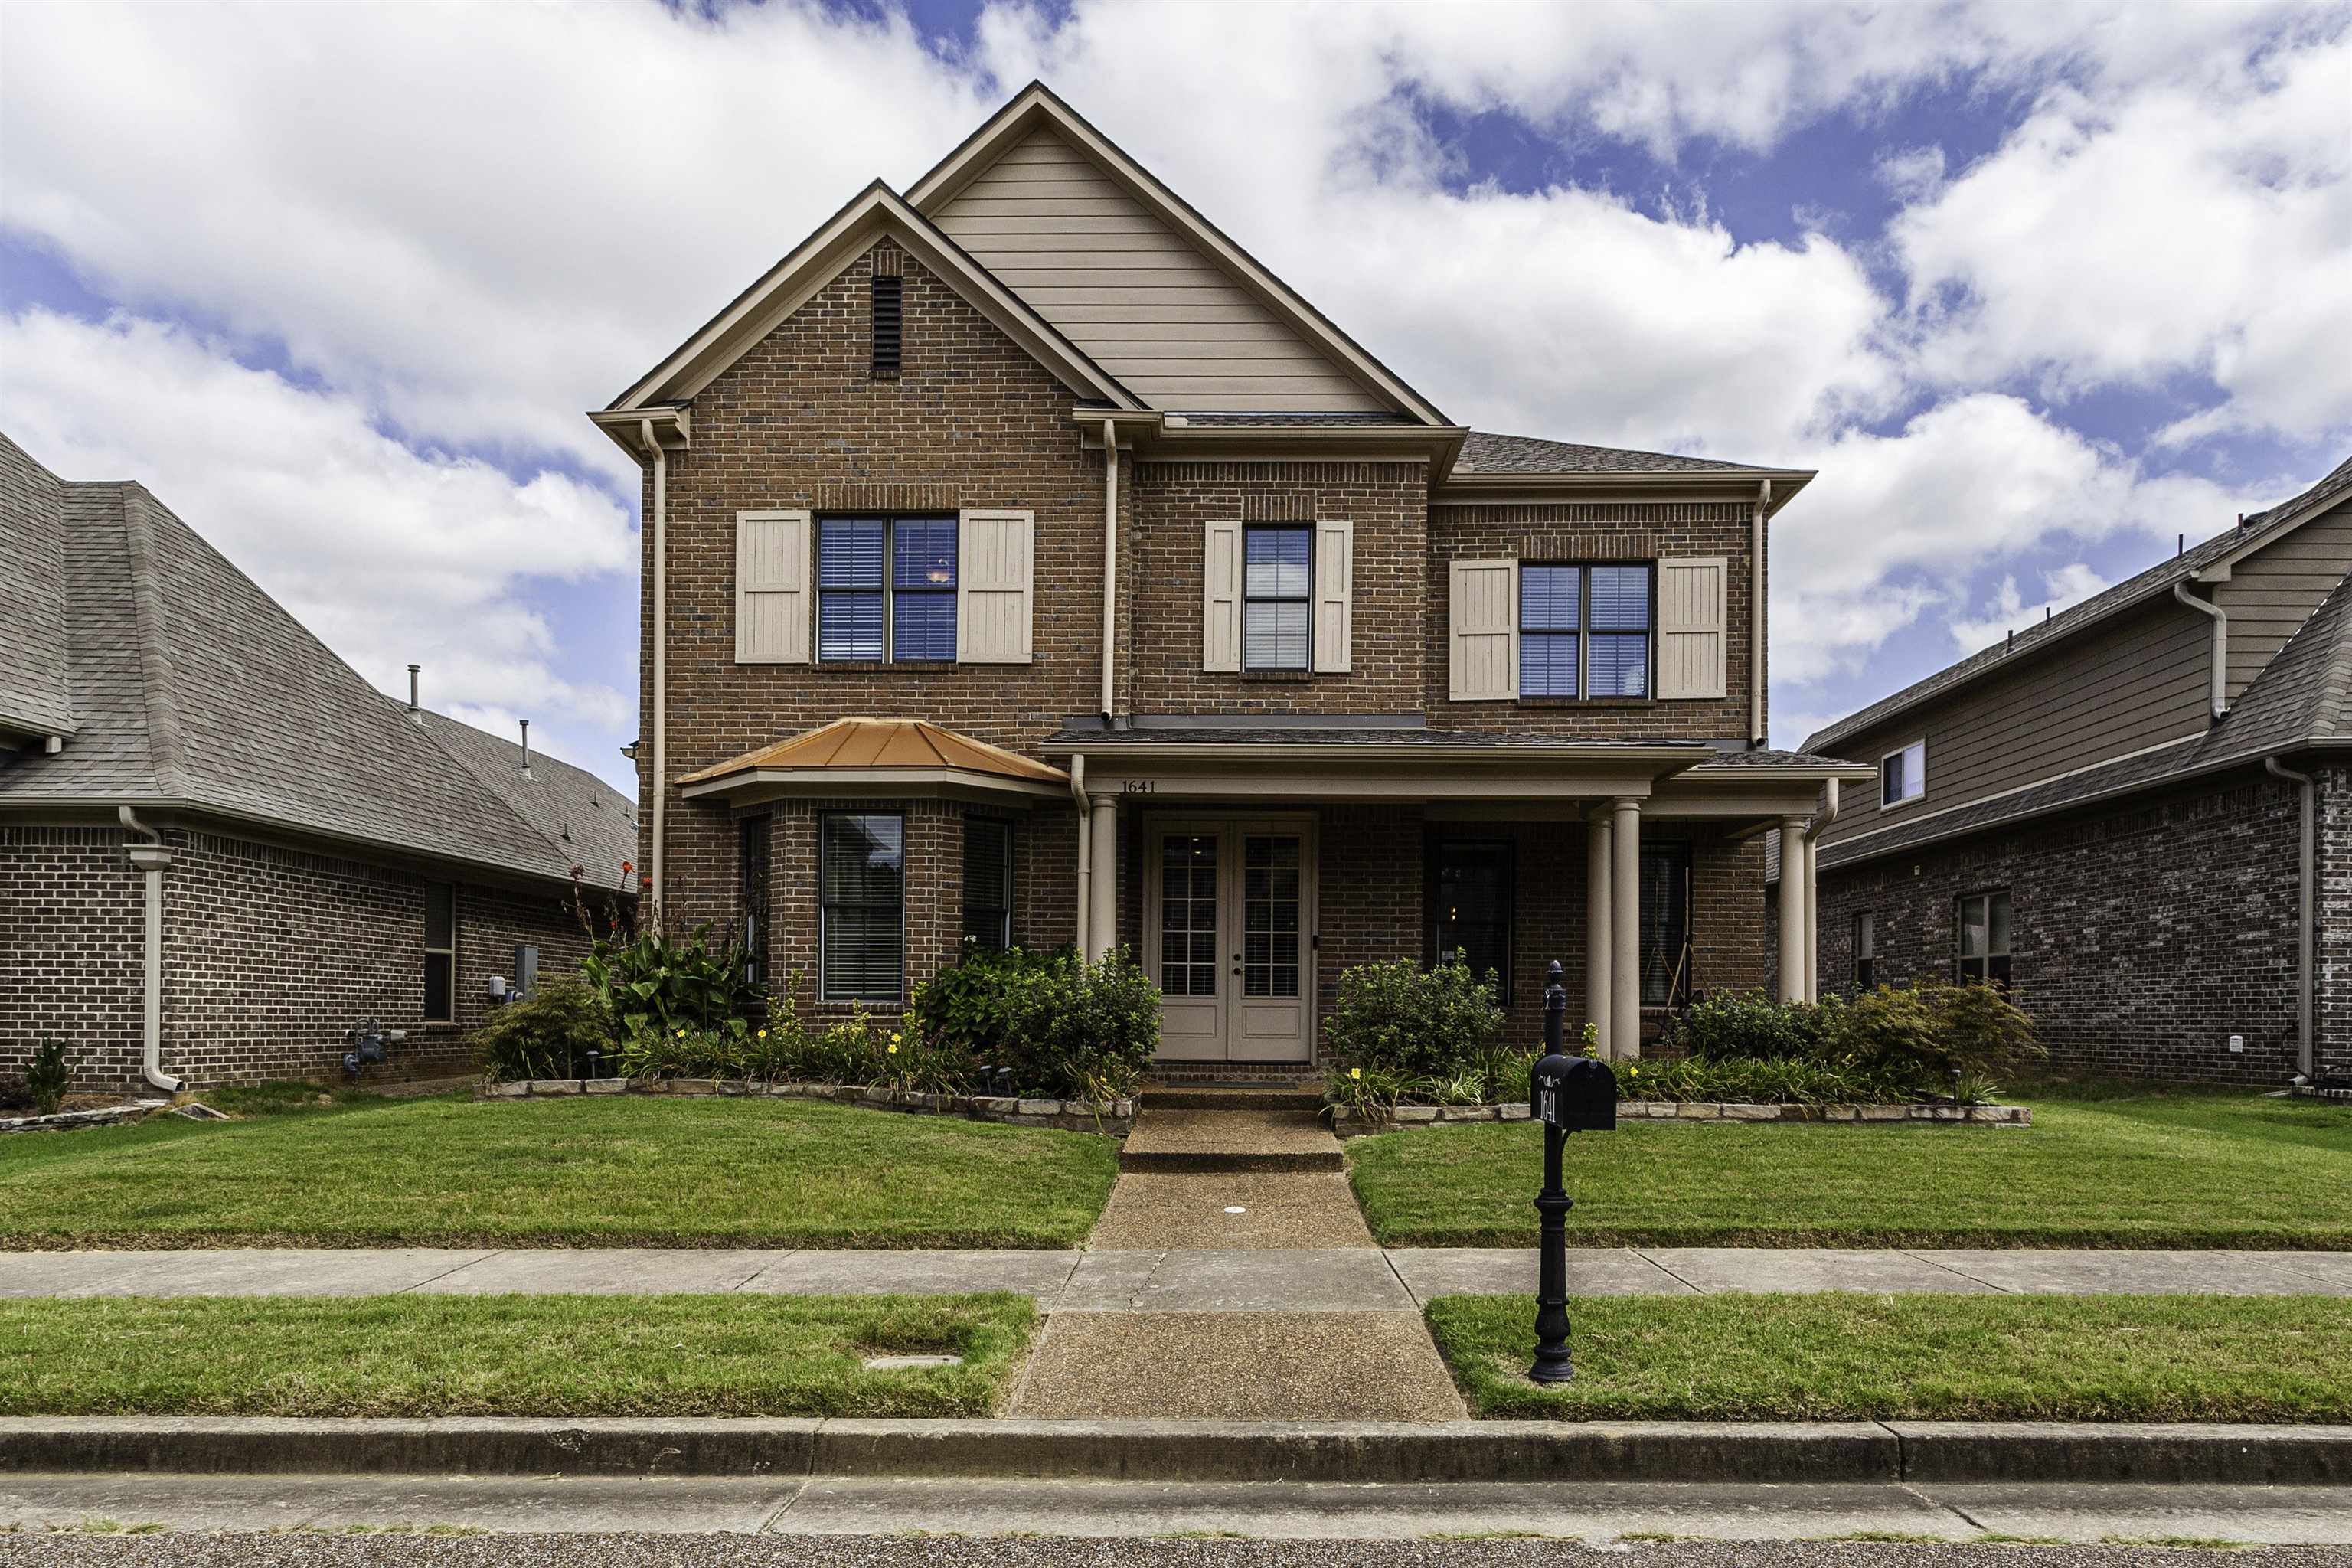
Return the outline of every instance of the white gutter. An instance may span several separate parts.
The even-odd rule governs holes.
[[[1086,757],[1082,754],[1073,756],[1068,772],[1071,791],[1077,811],[1076,871],[1076,944],[1083,954],[1088,937],[1088,910],[1091,889],[1090,854],[1090,802],[1085,787]]]
[[[1804,864],[1806,996],[1809,1001],[1819,1002],[1818,924],[1818,838],[1838,817],[1841,789],[1840,780],[1832,778],[1823,782],[1823,806],[1803,833]]]
[[[2317,1078],[2315,994],[2315,782],[2313,775],[2286,768],[2275,756],[2264,758],[2268,773],[2298,786],[2300,811],[2299,856],[2299,912],[2297,952],[2299,1040],[2298,1065],[2305,1079]]]
[[[1106,459],[1106,497],[1102,620],[1102,658],[1100,710],[1108,727],[1115,708],[1115,659],[1114,644],[1116,623],[1118,461],[1116,421],[1104,419],[1102,426]]]
[[[140,821],[130,805],[118,806],[118,818],[127,831],[145,836],[149,842],[126,846],[130,863],[143,873],[145,885],[143,950],[142,1042],[142,1072],[147,1083],[168,1093],[178,1094],[184,1081],[163,1073],[161,1063],[163,914],[163,872],[172,862],[171,851],[163,846],[161,835]]]
[[[1763,747],[1767,739],[1764,715],[1766,654],[1765,544],[1766,514],[1772,496],[1773,481],[1768,478],[1759,481],[1759,491],[1751,520],[1751,595],[1750,605],[1751,639],[1749,739],[1751,747]]]
[[[2227,695],[2228,617],[2225,610],[2217,605],[2199,598],[2189,593],[2187,582],[2175,582],[2172,595],[2180,603],[2211,618],[2213,623],[2210,655],[2209,708],[2211,718],[2218,721],[2229,712]]]
[[[664,880],[667,776],[666,764],[666,457],[650,417],[641,421],[641,437],[653,457],[653,620],[652,808],[648,901],[655,930],[660,927]]]

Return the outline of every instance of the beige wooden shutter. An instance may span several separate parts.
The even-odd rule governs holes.
[[[1033,511],[966,510],[960,514],[957,610],[957,660],[968,664],[1030,663],[1033,656],[1034,517]]]
[[[1352,521],[1320,521],[1315,524],[1313,621],[1311,638],[1314,670],[1320,673],[1349,673],[1352,667]]]
[[[1243,525],[1238,521],[1211,521],[1205,524],[1203,568],[1204,600],[1202,630],[1203,670],[1211,672],[1237,672],[1241,667],[1243,586]]]
[[[806,510],[739,511],[736,578],[736,661],[740,663],[805,663],[809,661],[812,608],[810,599],[811,513]]]
[[[1449,563],[1449,695],[1453,700],[1511,700],[1518,696],[1518,564],[1517,560],[1455,560]]]
[[[1719,558],[1662,559],[1657,563],[1658,696],[1662,699],[1720,699],[1727,695],[1726,652],[1727,635],[1727,561]]]

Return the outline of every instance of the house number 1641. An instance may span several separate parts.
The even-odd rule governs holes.
[[[1156,781],[1129,779],[1121,782],[1120,792],[1123,795],[1148,795],[1156,793]]]

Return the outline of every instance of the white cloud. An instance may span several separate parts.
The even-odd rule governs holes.
[[[1985,604],[1986,615],[1982,619],[1951,621],[1947,628],[1963,656],[1990,646],[2011,632],[2025,629],[2105,590],[2111,584],[2084,563],[2074,563],[2043,574],[2045,598],[2031,605],[2024,603],[2014,574],[2005,574],[1993,596]]]
[[[136,479],[380,689],[405,695],[404,663],[425,664],[427,702],[512,706],[584,736],[628,725],[635,695],[568,679],[546,619],[525,597],[534,584],[634,569],[637,538],[625,510],[595,487],[545,470],[520,483],[480,459],[420,454],[373,428],[364,410],[341,396],[301,389],[274,374],[247,368],[187,331],[125,316],[97,325],[37,310],[0,320],[0,425],[44,466],[69,479]]]

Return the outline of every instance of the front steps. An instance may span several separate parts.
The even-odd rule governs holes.
[[[1336,1173],[1345,1169],[1339,1143],[1313,1110],[1290,1100],[1251,1100],[1239,1106],[1170,1107],[1162,1097],[1171,1091],[1147,1091],[1120,1155],[1120,1170],[1132,1173],[1202,1172]],[[1191,1091],[1242,1094],[1249,1091]]]

